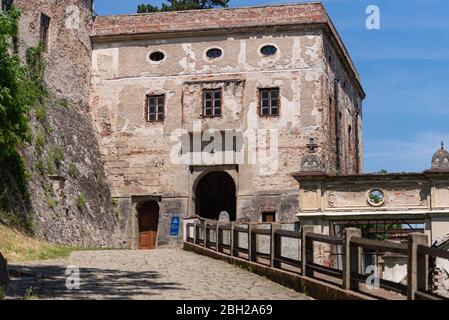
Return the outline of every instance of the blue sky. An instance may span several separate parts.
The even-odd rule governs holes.
[[[438,148],[441,140],[445,140],[449,149],[449,0],[324,0],[323,2],[351,55],[359,71],[367,97],[364,103],[364,146],[365,172],[371,172],[385,169],[391,172],[418,172],[429,168],[432,155]],[[159,4],[163,1],[139,0],[96,0],[95,9],[98,15],[126,13],[135,13],[137,5],[143,3]],[[365,28],[366,7],[373,4],[380,8],[381,18],[381,30],[369,30]],[[269,4],[290,3],[293,1],[259,0],[231,0],[231,7]]]

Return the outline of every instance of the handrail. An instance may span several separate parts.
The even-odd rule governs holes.
[[[205,249],[218,252],[222,254],[247,260],[251,263],[262,265],[267,265],[275,269],[285,269],[285,264],[296,268],[286,271],[299,273],[304,277],[321,279],[317,274],[322,274],[336,278],[341,282],[340,286],[345,290],[360,291],[360,284],[372,276],[361,273],[363,248],[375,251],[397,253],[408,257],[407,268],[408,280],[406,285],[383,279],[378,279],[381,288],[407,294],[409,300],[423,299],[430,300],[440,300],[444,298],[430,292],[428,280],[429,272],[429,256],[436,257],[449,260],[449,252],[432,247],[426,246],[428,239],[427,235],[419,233],[411,233],[408,237],[408,243],[404,244],[385,241],[361,238],[361,229],[351,228],[345,229],[344,238],[313,233],[313,226],[303,226],[301,231],[297,231],[281,229],[280,224],[274,224],[269,228],[255,228],[255,224],[245,223],[200,223],[186,223],[187,241]],[[324,243],[334,246],[341,246],[341,255],[343,259],[343,266],[342,270],[326,265],[314,257],[316,246],[314,242]],[[284,256],[282,244],[284,238],[300,240],[294,249],[299,253],[298,259],[289,258]],[[257,235],[270,236],[269,253],[260,252],[259,241]],[[240,248],[240,232],[248,235],[248,247]],[[211,235],[210,230],[215,230],[216,236],[214,242],[210,241]],[[225,240],[224,235],[225,230],[230,231]],[[192,239],[191,230],[194,226],[194,234]],[[238,253],[245,253],[244,258]],[[410,256],[409,252],[414,252]]]
[[[307,233],[306,238],[310,239],[314,241],[324,243],[338,245],[343,245],[344,242],[342,238],[324,235],[311,233]]]
[[[301,232],[297,231],[288,230],[278,229],[274,231],[275,235],[283,237],[297,239],[301,239]]]
[[[365,249],[370,249],[379,251],[379,250],[401,254],[407,255],[408,253],[408,246],[404,244],[401,244],[385,241],[376,240],[360,238],[351,238],[351,245],[355,245],[359,247],[361,247]]]
[[[448,259],[449,261],[449,251],[446,251],[432,247],[428,247],[421,245],[419,245],[417,249],[418,250],[418,254],[423,254],[432,256],[444,259]]]

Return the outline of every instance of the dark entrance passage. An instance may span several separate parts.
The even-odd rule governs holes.
[[[218,220],[221,212],[225,211],[229,213],[231,221],[236,221],[236,187],[234,181],[230,175],[225,172],[213,172],[204,176],[199,182],[196,188],[196,213],[203,218],[214,220]]]
[[[156,248],[157,235],[159,218],[159,207],[156,201],[149,201],[143,203],[137,207],[139,219],[139,249],[144,250],[150,250]]]

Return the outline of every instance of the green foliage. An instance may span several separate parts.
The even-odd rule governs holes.
[[[64,155],[62,147],[60,145],[56,145],[58,146],[53,147],[51,151],[53,162],[54,160],[55,164],[60,165],[60,164],[64,159]]]
[[[40,105],[36,107],[35,112],[36,118],[41,124],[45,126],[46,124],[47,117],[46,114],[46,109],[44,105]]]
[[[3,153],[2,155],[2,150],[0,150],[0,168],[12,176],[14,180],[14,184],[17,188],[21,196],[26,203],[29,199],[28,184],[29,174],[26,169],[24,161],[19,153],[15,151],[11,151],[8,153]],[[0,193],[6,192],[6,189],[11,187],[11,185],[2,185],[0,188]],[[3,209],[7,209],[4,206]]]
[[[116,198],[112,198],[112,205],[115,207],[117,207],[119,203],[119,200]]]
[[[79,209],[82,210],[85,206],[86,202],[86,198],[84,193],[80,193],[77,198],[76,201],[76,203]]]
[[[39,173],[41,175],[43,175],[45,171],[45,167],[43,162],[42,160],[38,160],[38,162],[37,160],[34,166],[35,171]]]
[[[3,300],[4,299],[6,295],[4,290],[0,285],[0,300]]]
[[[0,186],[0,194],[8,194],[16,192],[20,192],[17,196],[22,198],[26,206],[29,206],[28,180],[29,176],[22,158],[18,150],[23,142],[31,143],[32,137],[29,121],[29,111],[45,94],[42,86],[43,64],[33,62],[41,62],[41,49],[29,50],[27,57],[29,63],[24,64],[20,61],[17,45],[20,11],[12,5],[6,13],[0,11],[0,168],[13,178],[10,184]],[[30,232],[33,227],[32,216],[27,217],[17,216],[13,214],[7,214],[7,223],[23,229]],[[10,210],[10,204],[3,197],[1,209],[4,217]]]
[[[47,198],[47,204],[49,208],[53,209],[56,205],[56,203],[54,199],[52,198]]]
[[[38,157],[41,154],[43,149],[45,145],[45,134],[43,130],[39,130],[36,136],[35,141],[35,153]]]
[[[104,187],[104,180],[105,178],[104,171],[103,167],[99,167],[95,172],[95,179],[97,182],[97,188],[98,192],[100,195],[101,197]]]
[[[4,224],[12,226],[29,234],[33,234],[34,232],[35,227],[34,222],[34,218],[32,214],[26,215],[18,215],[14,213],[1,209],[0,210],[0,222],[4,223]]]
[[[58,102],[57,103],[60,107],[67,108],[69,107],[69,101],[68,103],[67,99],[60,99],[56,101]]]
[[[77,179],[79,175],[79,172],[75,164],[71,163],[69,166],[68,171],[69,176],[74,179]]]
[[[169,4],[162,4],[161,8],[148,4],[142,4],[138,6],[138,13],[145,13],[163,11],[174,11],[187,10],[204,9],[208,9],[220,7],[227,7],[230,0],[168,0]]]
[[[46,165],[47,173],[51,175],[57,174],[56,173],[56,169],[55,164],[52,158],[52,154],[50,153],[47,157],[46,161]]]
[[[16,8],[12,7],[5,13],[0,13],[0,149],[3,156],[16,152],[16,146],[22,141],[31,142],[31,134],[29,124],[28,112],[35,103],[39,96],[40,88],[30,75],[30,69],[21,63],[20,60],[13,47],[13,39],[18,37],[18,24],[20,13]]]

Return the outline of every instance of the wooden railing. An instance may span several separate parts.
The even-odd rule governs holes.
[[[444,299],[430,293],[428,280],[429,276],[429,255],[449,260],[449,252],[428,247],[428,240],[427,235],[419,233],[413,233],[409,235],[408,244],[402,244],[385,241],[362,239],[360,230],[355,228],[346,228],[343,237],[336,237],[313,233],[313,226],[303,226],[301,231],[284,230],[280,224],[270,224],[268,228],[260,229],[261,223],[234,223],[226,224],[212,221],[202,222],[186,223],[186,241],[213,251],[230,256],[246,260],[250,262],[265,265],[278,269],[286,269],[290,272],[295,272],[306,277],[323,279],[320,275],[335,279],[343,289],[360,292],[361,284],[366,283],[369,276],[365,274],[362,258],[364,250],[394,253],[408,257],[407,272],[407,285],[378,278],[378,284],[382,289],[407,295],[408,299]],[[315,257],[317,243],[342,248],[343,270],[317,263]],[[286,239],[298,239],[298,247],[289,250],[298,252],[298,259],[293,259],[282,255],[283,242]],[[258,236],[269,237],[269,253],[261,253],[258,248]],[[247,247],[240,247],[240,241],[242,234],[247,236]],[[224,242],[226,232],[228,236],[228,242]],[[211,232],[215,233],[215,240],[211,236]]]

